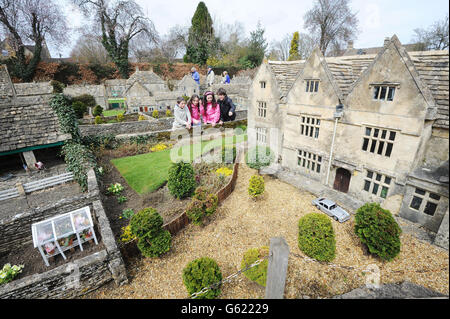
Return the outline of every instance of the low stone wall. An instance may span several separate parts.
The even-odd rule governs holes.
[[[121,285],[128,282],[125,266],[119,250],[117,246],[105,212],[99,198],[99,191],[95,174],[92,169],[88,174],[88,193],[78,199],[66,199],[48,209],[16,215],[10,223],[1,222],[0,238],[4,244],[8,243],[8,250],[14,249],[15,245],[28,243],[32,245],[31,232],[31,223],[62,213],[88,205],[92,206],[92,211],[98,227],[99,237],[105,249],[40,274],[35,274],[0,286],[0,298],[73,298],[87,293],[112,280]],[[11,231],[15,227],[18,235],[15,241],[10,241]]]
[[[172,116],[171,118],[151,119],[145,121],[141,121],[125,122],[105,124],[93,125],[79,125],[80,131],[82,136],[93,135],[108,135],[110,134],[115,135],[128,134],[147,133],[163,131],[171,131],[174,119]],[[236,117],[235,121],[247,119],[247,110],[240,110],[236,112]]]

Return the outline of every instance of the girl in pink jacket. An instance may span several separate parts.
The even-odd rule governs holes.
[[[203,106],[201,101],[198,95],[194,94],[195,95],[192,95],[187,104],[189,110],[191,114],[192,121],[192,125],[195,126],[201,125],[201,117],[205,119],[205,114]]]
[[[220,108],[219,104],[215,101],[214,93],[210,91],[208,91],[204,93],[203,99],[203,103],[205,115],[203,118],[204,120],[204,124],[211,124],[213,128],[220,120]]]

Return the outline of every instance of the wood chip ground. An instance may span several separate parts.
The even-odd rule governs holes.
[[[379,267],[381,274],[381,283],[401,282],[407,280],[448,295],[449,291],[449,259],[448,252],[435,246],[420,241],[408,234],[401,234],[401,253],[392,262],[384,262],[370,255],[353,232],[353,217],[347,222],[341,224],[332,220],[336,236],[336,257],[332,264],[356,267],[357,270],[334,268],[314,262],[308,262],[294,254],[305,256],[298,248],[297,239],[297,227],[299,218],[309,213],[318,211],[310,202],[315,196],[269,176],[265,176],[265,193],[262,198],[256,201],[249,198],[247,191],[249,177],[258,172],[242,164],[239,169],[239,174],[235,190],[218,209],[206,226],[201,227],[190,224],[173,238],[171,250],[161,258],[143,258],[129,267],[129,273],[132,278],[129,284],[117,288],[113,283],[85,296],[89,298],[187,298],[188,294],[182,282],[182,272],[187,263],[199,257],[206,256],[216,259],[224,278],[239,270],[244,252],[252,247],[268,246],[271,237],[283,236],[289,245],[291,254],[289,261],[285,298],[328,298],[334,295],[341,294],[364,285],[368,275],[361,272],[374,264]],[[223,285],[220,297],[224,299],[243,298],[264,298],[265,289],[240,274],[230,283]]]

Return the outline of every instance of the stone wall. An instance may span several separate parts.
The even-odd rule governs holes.
[[[21,240],[14,242],[9,241],[9,249],[13,249],[15,245],[25,242],[31,245],[31,223],[40,220],[84,206],[90,205],[92,209],[101,241],[105,248],[88,256],[63,265],[43,273],[32,275],[0,286],[0,299],[21,298],[74,298],[96,289],[113,279],[118,286],[128,282],[125,266],[119,250],[117,246],[105,212],[99,198],[99,190],[94,171],[90,170],[88,174],[88,193],[78,200],[66,199],[62,201],[65,205],[56,204],[52,209],[41,211],[39,216],[30,214],[17,214],[11,221],[16,224],[16,230],[23,234],[29,232],[27,237],[22,236]],[[0,229],[0,239],[9,238],[9,234]],[[1,221],[2,226],[6,223]]]
[[[160,119],[153,119],[146,121],[123,122],[119,123],[114,123],[95,125],[81,125],[79,126],[81,134],[84,136],[91,135],[106,135],[111,134],[115,135],[128,134],[145,133],[161,131],[166,131],[171,130],[174,118],[162,118]],[[236,120],[242,120],[247,118],[247,110],[241,110],[236,112]]]

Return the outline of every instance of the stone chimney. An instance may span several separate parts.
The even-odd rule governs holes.
[[[387,46],[390,42],[390,38],[389,37],[385,37],[384,42],[384,47],[388,47]]]
[[[354,48],[353,45],[354,45],[354,41],[353,40],[349,40],[351,41],[348,41],[347,49],[349,50]]]

